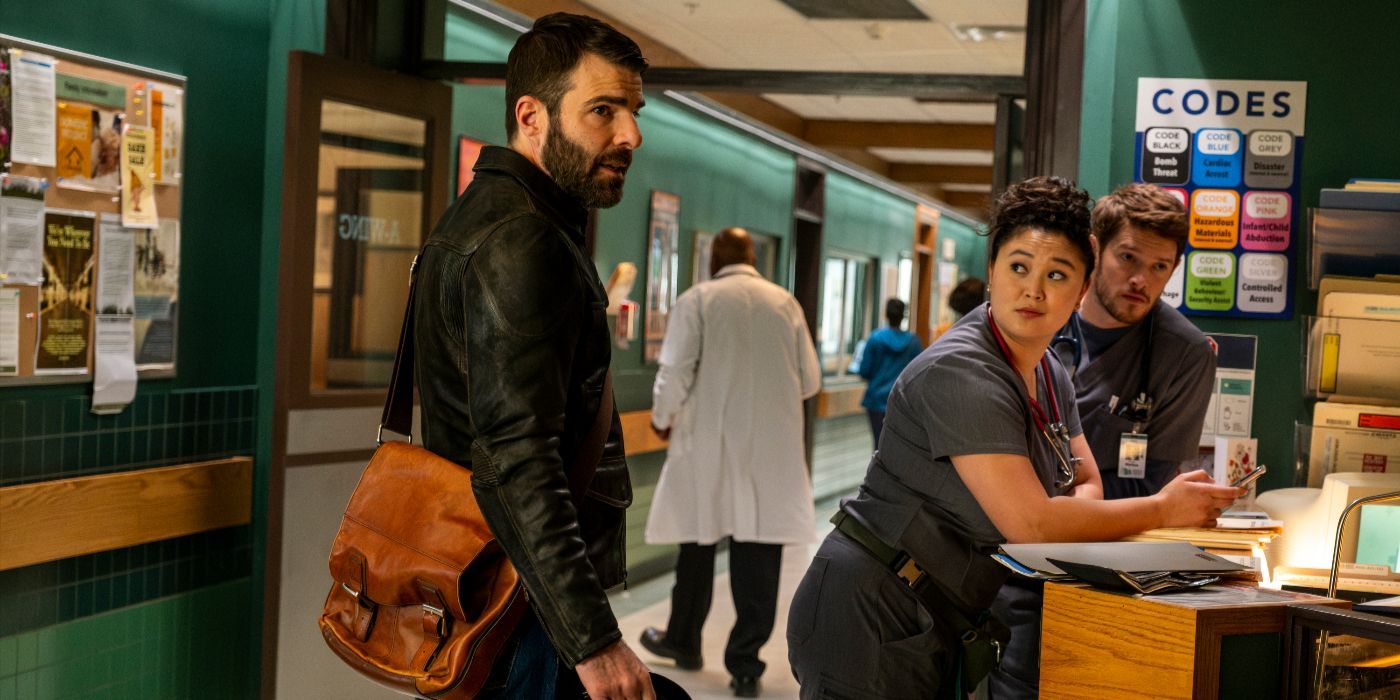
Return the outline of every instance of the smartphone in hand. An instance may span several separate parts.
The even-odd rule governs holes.
[[[1247,487],[1264,474],[1268,470],[1264,464],[1259,464],[1256,468],[1243,476],[1231,484],[1232,487],[1241,488]]]

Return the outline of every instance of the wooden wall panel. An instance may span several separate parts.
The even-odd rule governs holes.
[[[857,414],[864,410],[861,404],[866,388],[866,384],[862,382],[824,390],[817,396],[817,418],[831,418]]]
[[[136,545],[250,522],[252,461],[248,456],[168,467],[58,480],[0,488],[0,570]]]
[[[655,434],[651,428],[651,414],[649,410],[625,412],[620,414],[623,429],[625,451],[628,456],[666,450],[668,443]]]

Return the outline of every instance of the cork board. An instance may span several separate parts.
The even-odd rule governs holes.
[[[13,133],[17,101],[12,88],[17,57],[53,58],[54,165],[18,159],[13,148],[0,151],[0,176],[6,184],[42,188],[43,223],[42,274],[35,285],[31,279],[4,279],[3,287],[19,289],[18,354],[13,376],[0,376],[0,385],[92,381],[95,316],[100,312],[132,315],[135,360],[140,378],[173,377],[178,329],[179,250],[182,183],[185,81],[183,77],[0,35],[0,50],[8,71],[0,77],[0,123]],[[118,278],[127,273],[131,280],[130,301],[99,310],[98,273]],[[105,226],[116,226],[130,240],[118,258],[105,258],[101,243]],[[49,256],[64,245],[84,249],[76,264],[67,269]],[[85,222],[90,216],[92,224],[65,228],[63,221]],[[57,328],[68,334],[56,343]],[[128,259],[132,268],[122,272]]]

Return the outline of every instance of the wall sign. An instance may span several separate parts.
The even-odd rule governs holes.
[[[1162,297],[1185,314],[1280,319],[1291,318],[1300,217],[1298,211],[1306,97],[1305,82],[1140,78],[1137,95],[1135,176],[1138,181],[1159,185],[1178,197],[1187,207],[1190,231],[1184,259]]]

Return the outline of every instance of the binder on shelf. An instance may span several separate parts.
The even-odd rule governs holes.
[[[1400,179],[1366,178],[1351,178],[1345,186],[1346,190],[1398,191],[1400,191]]]
[[[1319,204],[1322,208],[1379,211],[1400,211],[1400,189],[1384,190],[1343,189],[1323,188],[1320,192]]]
[[[1322,208],[1309,208],[1312,242],[1310,287],[1316,289],[1324,276],[1333,275],[1368,277],[1395,273],[1400,270],[1400,227],[1400,211]]]
[[[1400,363],[1394,359],[1400,356],[1400,318],[1358,318],[1334,316],[1305,316],[1305,323],[1307,343],[1305,357],[1306,386],[1312,398],[1323,398],[1335,395],[1355,399],[1400,400]],[[1375,309],[1400,308],[1387,302],[1372,304],[1365,299],[1332,293],[1324,303],[1351,304],[1360,309],[1369,304]]]

